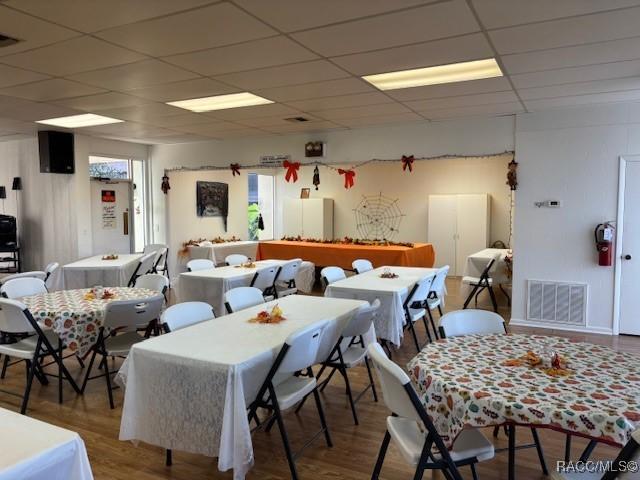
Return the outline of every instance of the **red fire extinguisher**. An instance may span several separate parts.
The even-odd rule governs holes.
[[[613,258],[613,252],[614,248],[613,243],[615,228],[611,223],[606,222],[596,226],[594,234],[595,238],[596,248],[598,252],[598,264],[601,266],[612,266]]]

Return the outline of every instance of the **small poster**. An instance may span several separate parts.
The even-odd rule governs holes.
[[[101,194],[102,202],[105,203],[115,203],[116,201],[116,194],[114,190],[102,190]]]
[[[117,229],[117,223],[115,205],[111,204],[103,204],[102,209],[102,228],[106,230]]]

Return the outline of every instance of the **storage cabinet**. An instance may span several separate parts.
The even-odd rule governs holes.
[[[487,247],[489,242],[490,226],[490,196],[486,194],[451,194],[449,195],[430,195],[428,211],[428,241],[433,244],[435,251],[435,264],[439,266],[450,264],[450,275],[461,276],[463,273],[467,257],[472,254]]]
[[[333,239],[333,200],[326,198],[317,198],[303,199],[287,198],[283,203],[283,236],[300,236],[309,238],[328,239]]]

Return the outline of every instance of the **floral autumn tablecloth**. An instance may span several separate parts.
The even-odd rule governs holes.
[[[97,341],[99,328],[102,324],[106,305],[115,300],[124,300],[143,299],[157,294],[153,291],[141,288],[109,287],[108,291],[113,292],[115,296],[107,300],[100,299],[88,300],[84,297],[91,289],[66,290],[40,294],[22,298],[21,300],[39,323],[52,329],[63,341],[68,348],[83,357]]]
[[[565,338],[545,336],[512,334],[514,335],[471,335],[444,339],[428,345],[408,364],[408,369],[417,387],[417,391],[436,427],[449,447],[464,427],[483,427],[510,422],[520,424],[546,426],[567,432],[580,434],[609,443],[624,445],[630,438],[631,432],[640,427],[640,356],[615,351],[610,348],[586,343],[573,342]],[[568,359],[572,374],[565,377],[552,377],[542,370],[527,366],[503,366],[506,360],[520,357],[528,351],[540,353],[546,350],[556,352]]]

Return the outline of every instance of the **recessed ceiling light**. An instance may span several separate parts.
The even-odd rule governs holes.
[[[415,69],[363,76],[362,78],[382,90],[388,90],[457,82],[497,77],[504,75],[494,58]]]
[[[273,101],[257,96],[248,92],[241,93],[222,95],[200,98],[170,102],[166,104],[173,106],[189,110],[195,112],[202,112],[243,107],[261,105],[274,103]]]
[[[116,119],[99,115],[91,114],[81,114],[79,115],[75,115],[42,120],[35,122],[37,123],[67,128],[78,128],[110,124],[123,122],[123,120]]]

